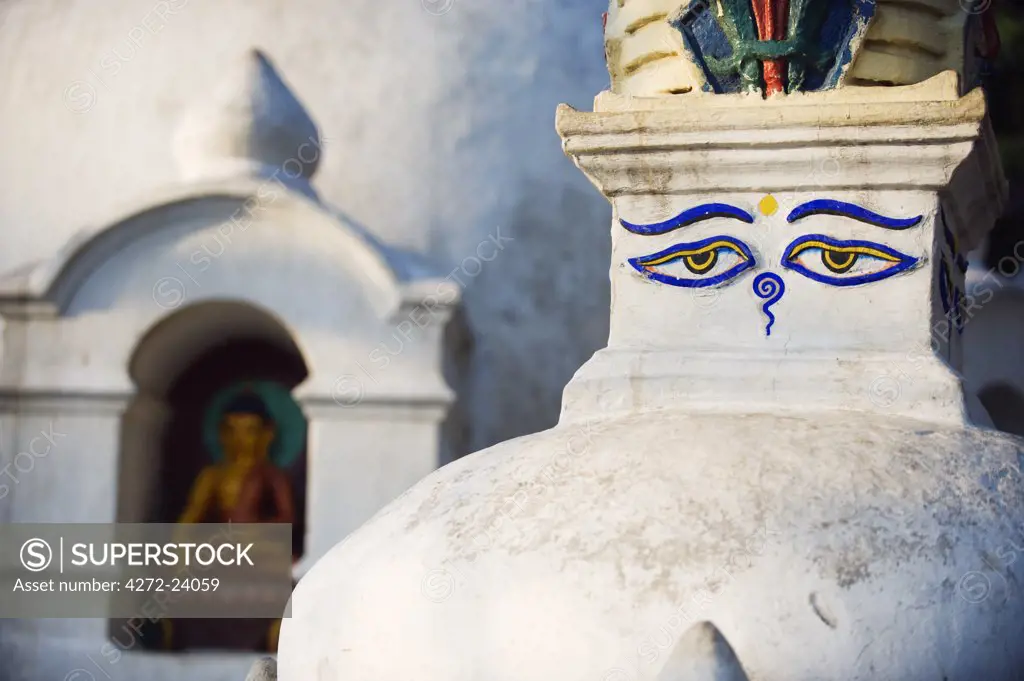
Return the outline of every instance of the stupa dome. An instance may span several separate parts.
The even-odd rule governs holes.
[[[558,426],[472,454],[430,475],[334,548],[297,584],[278,650],[282,678],[454,681],[621,681],[757,679],[794,681],[908,679],[1011,681],[1024,666],[1024,605],[1015,592],[1024,575],[1015,538],[1024,522],[1019,438],[976,426],[961,381],[966,254],[991,230],[1007,192],[981,90],[963,93],[964,59],[908,76],[903,64],[890,63],[867,88],[849,78],[870,45],[868,15],[886,2],[722,0],[722,15],[703,14],[706,57],[699,65],[703,95],[662,92],[646,101],[622,91],[598,95],[593,113],[560,107],[555,122],[566,152],[613,206],[609,340],[566,385]],[[651,9],[654,0],[614,0],[613,7]],[[783,36],[788,21],[811,40]]]
[[[979,524],[1000,529],[983,542],[994,551],[1012,540],[1015,529],[988,499],[1017,508],[1024,502],[1018,476],[995,482],[991,492],[976,487],[977,476],[1006,469],[1017,457],[1013,438],[939,427],[925,421],[844,415],[780,418],[770,415],[691,415],[670,413],[579,423],[502,444],[453,463],[419,484],[322,559],[296,587],[291,618],[283,623],[279,662],[282,679],[305,678],[317,670],[325,681],[350,678],[447,680],[564,678],[573,681],[651,681],[667,677],[675,646],[704,620],[718,628],[750,678],[807,681],[830,678],[876,681],[883,679],[1011,680],[1015,676],[980,675],[980,660],[1000,660],[1000,643],[1024,636],[1024,625],[1001,602],[1015,597],[1008,582],[987,572],[975,544]],[[677,678],[698,681],[744,678],[711,674]],[[897,614],[902,607],[924,610],[920,619]]]
[[[321,141],[316,124],[262,51],[253,49],[228,68],[220,85],[188,109],[175,135],[175,156],[183,178],[189,180],[235,174],[277,175],[283,179],[311,178],[319,165]]]

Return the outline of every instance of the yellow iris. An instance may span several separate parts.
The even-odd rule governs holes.
[[[701,274],[712,270],[718,260],[718,253],[720,249],[727,248],[746,259],[742,251],[731,242],[722,240],[711,243],[691,251],[678,251],[641,263],[644,267],[648,268],[681,259],[688,270],[695,274]]]
[[[809,241],[802,244],[791,254],[790,258],[795,258],[808,249],[820,249],[823,266],[836,273],[843,273],[851,269],[861,254],[889,262],[899,262],[899,258],[880,250],[866,246],[849,246],[841,247],[818,241]]]

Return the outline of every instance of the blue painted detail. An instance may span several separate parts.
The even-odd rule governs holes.
[[[789,244],[784,252],[781,263],[782,267],[789,269],[815,281],[833,286],[842,287],[856,286],[883,280],[916,267],[922,262],[920,259],[907,255],[881,244],[868,241],[839,241],[818,233],[800,237]],[[874,249],[896,259],[890,267],[880,271],[851,277],[829,276],[810,270],[794,260],[794,253],[801,246],[809,242],[820,242],[840,249],[845,248],[858,247]],[[803,251],[822,250],[819,248],[810,248]],[[863,254],[858,257],[872,257]]]
[[[952,323],[954,328],[958,333],[962,331],[965,324],[963,305],[965,294],[953,281],[949,269],[949,259],[944,253],[940,269],[940,296],[943,302],[943,312]],[[944,208],[940,208],[940,219],[944,237],[953,263],[961,275],[966,274],[969,264],[966,259],[960,254],[958,241],[948,226]]]
[[[740,80],[737,73],[729,73],[718,76],[710,70],[705,56],[721,61],[730,60],[733,55],[733,48],[721,26],[710,10],[707,0],[692,0],[689,4],[681,8],[679,12],[669,18],[667,22],[682,34],[684,44],[694,62],[704,71],[707,80],[702,89],[706,92],[722,93],[727,92],[737,92],[740,88]]]
[[[987,42],[987,37],[985,29],[985,12],[991,12],[990,8],[981,13],[970,12],[964,24],[963,48],[966,59],[966,66],[975,66],[973,70],[964,69],[963,80],[961,84],[961,94],[966,93],[975,88],[984,84],[985,80],[993,73],[995,64],[994,59],[995,54],[980,51],[976,45],[972,45],[974,34],[982,34],[983,43]]]
[[[959,252],[958,242],[953,234],[946,225],[945,214],[943,210],[940,215],[940,219],[942,220],[944,236],[948,245],[956,266],[963,275],[967,272],[969,265],[968,261]]]
[[[980,59],[975,55],[970,54],[972,33],[978,30],[980,23],[979,16],[971,13],[969,13],[964,23],[962,45],[966,63],[970,65],[972,57]],[[961,94],[968,92],[975,87],[980,84],[980,73],[967,73],[965,69],[961,86]],[[979,64],[978,64],[980,68],[985,68]]]
[[[876,0],[856,0],[848,5],[842,2],[831,4],[829,16],[825,20],[819,39],[819,46],[839,45],[831,67],[825,75],[820,84],[815,83],[809,78],[804,90],[827,90],[837,88],[845,71],[855,57],[854,46],[860,43],[875,12]]]
[[[938,284],[941,307],[944,315],[949,316],[952,306],[952,302],[950,298],[950,292],[952,288],[951,282],[949,278],[948,270],[943,261],[938,268]]]
[[[653,254],[627,259],[628,263],[645,278],[667,285],[686,288],[704,288],[722,285],[755,266],[756,262],[751,250],[745,243],[729,237],[719,236],[705,239],[695,242],[677,244]],[[711,244],[722,241],[727,242],[736,248],[745,260],[735,265],[725,272],[712,277],[689,279],[681,278],[650,270],[645,264],[671,255],[696,251]]]
[[[954,255],[957,252],[956,241],[953,234],[946,225],[944,210],[940,214],[940,220],[942,221],[943,231],[943,235],[950,250]]]
[[[787,64],[785,92],[828,90],[838,86],[855,57],[875,10],[876,0],[789,0],[786,38],[781,40],[758,40],[751,0],[717,0],[717,11],[708,10],[712,0],[692,0],[668,20],[681,34],[689,56],[703,70],[707,80],[706,91],[722,94],[764,88],[762,66],[766,60],[784,60]]]
[[[953,289],[952,316],[955,329],[958,333],[963,331],[964,324],[964,320],[962,312],[963,295],[960,290],[960,289],[954,286]]]
[[[835,215],[849,218],[872,225],[895,230],[907,229],[919,225],[923,219],[924,215],[905,219],[886,217],[854,204],[830,199],[821,199],[807,202],[794,208],[787,218],[789,223],[814,215]]]
[[[754,218],[750,213],[732,205],[721,203],[710,203],[701,205],[691,208],[668,220],[656,224],[644,225],[630,223],[620,219],[620,223],[628,232],[648,236],[664,234],[698,222],[718,217],[734,219],[750,224],[754,223]]]
[[[265,403],[276,429],[276,434],[268,453],[272,463],[284,469],[294,463],[306,444],[307,422],[302,410],[285,387],[273,381],[244,381],[227,386],[212,397],[205,410],[203,420],[203,441],[215,462],[222,462],[225,456],[220,443],[219,434],[220,421],[227,406],[241,393],[252,391]]]
[[[766,336],[770,336],[771,330],[776,318],[770,310],[770,307],[779,301],[785,293],[785,286],[783,280],[775,273],[768,272],[758,275],[753,282],[753,290],[758,297],[766,301],[762,306],[762,311],[768,319],[766,327]]]

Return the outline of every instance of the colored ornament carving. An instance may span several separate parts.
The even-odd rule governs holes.
[[[786,92],[825,90],[835,88],[851,63],[862,40],[875,8],[874,0],[691,0],[668,20],[680,32],[691,59],[703,69],[707,82],[705,90],[716,93],[759,92],[769,95]]]

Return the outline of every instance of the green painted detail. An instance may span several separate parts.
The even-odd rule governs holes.
[[[203,422],[203,434],[204,442],[213,459],[218,462],[223,460],[224,456],[219,439],[219,426],[226,405],[240,394],[247,391],[253,391],[262,399],[274,422],[276,429],[276,434],[269,453],[272,462],[280,468],[286,468],[292,464],[305,446],[307,427],[306,418],[288,390],[278,383],[267,381],[235,383],[215,394],[205,411]]]
[[[779,40],[760,40],[751,0],[716,0],[717,10],[706,7],[707,0],[691,0],[670,22],[682,33],[689,52],[706,73],[715,92],[759,92],[764,88],[763,63],[784,60],[783,86],[786,92],[825,90],[837,87],[859,48],[875,9],[875,0],[791,0],[784,4],[777,0],[756,0],[772,6],[773,16],[783,13],[786,38]]]

